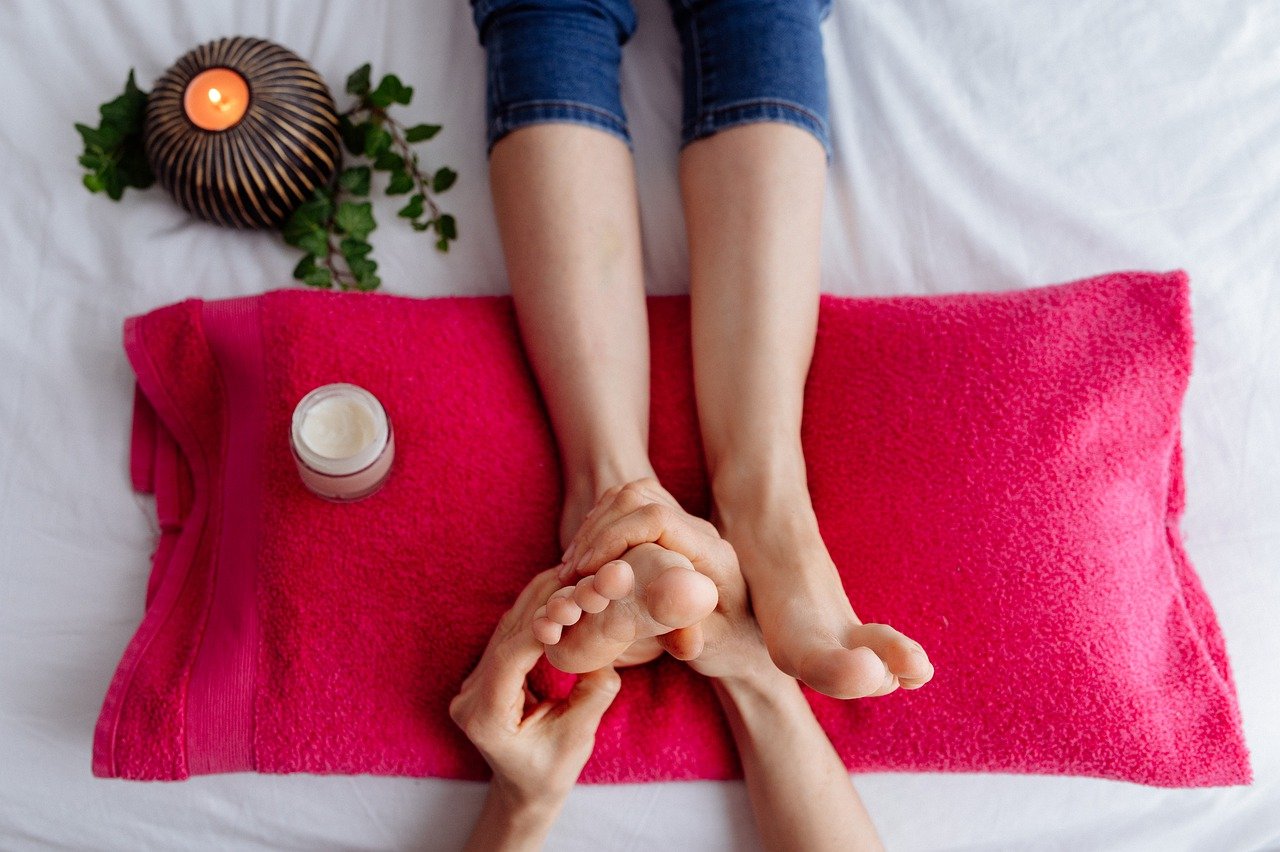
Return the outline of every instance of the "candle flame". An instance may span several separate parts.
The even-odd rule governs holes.
[[[221,94],[217,88],[210,88],[208,95],[210,101],[215,104],[219,104],[222,98]]]

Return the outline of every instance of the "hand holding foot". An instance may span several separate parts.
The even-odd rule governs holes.
[[[533,578],[497,626],[481,658],[449,706],[450,715],[493,769],[493,783],[467,849],[492,849],[539,848],[593,749],[595,736],[601,718],[619,691],[621,679],[612,668],[603,668],[582,677],[563,701],[537,701],[528,687],[526,677],[542,655],[542,646],[532,638],[529,626],[535,610],[557,584],[552,571],[546,571]]]
[[[592,574],[633,546],[651,541],[685,556],[699,572],[715,580],[724,563],[723,548],[728,547],[741,559],[754,611],[771,657],[778,668],[818,691],[839,699],[883,695],[899,688],[919,688],[931,678],[934,670],[921,646],[888,625],[862,623],[853,612],[835,568],[818,533],[816,522],[806,525],[795,521],[796,510],[781,505],[809,507],[809,502],[781,504],[747,522],[737,513],[722,538],[716,526],[654,496],[645,479],[609,490],[585,520],[566,553],[561,578]]]

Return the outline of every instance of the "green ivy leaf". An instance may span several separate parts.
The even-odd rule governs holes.
[[[412,87],[405,86],[396,75],[386,75],[381,80],[377,88],[368,95],[369,102],[376,107],[385,108],[394,103],[406,105],[410,103],[413,92]]]
[[[362,196],[370,194],[371,170],[366,165],[344,169],[339,178],[339,184],[353,195]]]
[[[324,256],[328,254],[329,248],[327,227],[328,217],[317,219],[310,214],[320,207],[314,200],[306,203],[291,215],[282,228],[282,236],[286,243],[299,248],[311,255]]]
[[[346,91],[354,96],[361,97],[365,95],[369,92],[371,84],[371,65],[368,62],[357,69],[348,76],[346,83]]]
[[[406,171],[401,170],[393,173],[386,189],[386,194],[390,196],[401,195],[410,192],[414,186],[414,182],[412,176]]]
[[[425,231],[432,227],[433,223],[432,221],[414,221],[412,224],[413,229],[420,232]]]
[[[338,206],[335,218],[335,224],[339,230],[355,239],[362,240],[377,226],[372,213],[372,204],[368,202],[361,203],[349,202],[343,202]]]
[[[405,138],[407,142],[412,143],[428,140],[434,137],[441,129],[441,125],[420,124],[409,128],[405,132]]]
[[[298,263],[295,267],[292,273],[292,277],[298,280],[305,280],[306,276],[316,268],[315,257],[310,254],[306,254]]]
[[[113,162],[102,169],[99,173],[107,196],[113,200],[118,200],[122,197],[125,187],[125,185],[119,170]]]
[[[365,149],[367,133],[371,125],[368,121],[356,123],[346,116],[341,116],[339,120],[339,130],[345,146],[352,155],[362,155]]]
[[[370,124],[367,130],[364,142],[364,153],[366,157],[374,160],[389,149],[392,143],[392,136],[385,128]]]
[[[86,148],[96,148],[101,149],[102,147],[97,129],[81,123],[75,123],[75,128],[81,136]]]
[[[131,69],[127,79],[124,92],[116,98],[100,107],[103,124],[113,126],[124,134],[141,130],[144,122],[147,99],[147,94],[139,89],[136,84],[133,69]]]
[[[437,249],[442,252],[447,253],[449,248],[449,243],[447,239],[443,237],[440,237],[435,244]]]
[[[450,188],[455,182],[458,174],[448,167],[442,167],[436,171],[432,179],[432,188],[434,192],[439,193],[443,192]]]
[[[374,164],[374,168],[378,170],[394,172],[399,171],[403,171],[406,165],[403,157],[389,150],[383,150],[376,157]]]
[[[373,246],[366,241],[357,239],[350,237],[346,237],[341,241],[339,249],[345,260],[350,264],[366,257],[371,253]]]
[[[73,124],[84,144],[84,149],[77,162],[91,173],[82,180],[86,188],[93,192],[103,192],[114,200],[119,200],[127,187],[147,188],[155,181],[147,160],[142,136],[148,94],[138,88],[131,68],[122,94],[99,107],[100,125],[96,128],[80,123]]]
[[[414,194],[409,201],[402,209],[398,211],[398,216],[415,220],[423,214],[424,208],[424,197],[420,194]]]
[[[291,216],[291,220],[308,223],[313,226],[326,227],[333,214],[333,198],[328,190],[322,187],[314,190],[311,197],[298,208]]]
[[[139,140],[139,144],[133,145],[126,145],[122,151],[118,164],[119,173],[125,185],[141,189],[149,188],[155,181],[155,177],[146,154],[144,145]]]
[[[356,278],[366,278],[374,273],[378,266],[378,262],[371,257],[354,257],[347,261],[347,265],[351,270],[351,274],[356,276]]]
[[[437,232],[443,240],[452,240],[457,238],[456,220],[451,214],[442,214],[438,219],[436,223],[436,228]]]
[[[308,286],[327,289],[332,287],[333,280],[332,271],[326,267],[317,267],[306,276],[303,280]]]

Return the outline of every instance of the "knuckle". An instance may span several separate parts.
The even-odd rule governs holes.
[[[618,495],[615,501],[617,508],[623,512],[629,513],[646,505],[649,501],[640,488],[634,486],[634,484],[628,484]]]
[[[669,507],[659,503],[648,503],[639,509],[642,514],[643,519],[651,525],[661,528],[667,525],[673,512]]]

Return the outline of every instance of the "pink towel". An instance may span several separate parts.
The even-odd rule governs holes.
[[[143,618],[107,693],[95,735],[93,774],[138,779],[182,779],[194,774],[237,771],[386,774],[481,779],[488,770],[445,710],[501,614],[531,575],[556,563],[561,486],[553,437],[522,349],[509,297],[414,299],[391,296],[283,290],[229,301],[187,300],[125,321],[125,347],[138,379],[132,450],[133,486],[155,493],[161,529]],[[1190,308],[1185,274],[1121,273],[1067,284],[999,294],[822,300],[818,341],[806,392],[803,436],[815,509],[850,598],[863,619],[891,623],[927,646],[938,675],[922,690],[847,703],[809,694],[815,712],[849,769],[1083,774],[1167,786],[1246,784],[1250,771],[1223,637],[1181,544],[1178,525],[1184,499],[1178,417],[1191,366]],[[584,782],[739,778],[741,766],[708,683],[680,663],[668,659],[624,672],[624,689],[603,722]],[[395,427],[397,460],[385,488],[366,500],[342,506],[312,497],[297,477],[286,436],[292,407],[308,390],[331,381],[354,381],[381,398]],[[652,460],[660,478],[689,511],[705,516],[709,500],[692,390],[687,296],[649,299],[652,346]],[[540,690],[562,692],[573,678],[542,671]]]

